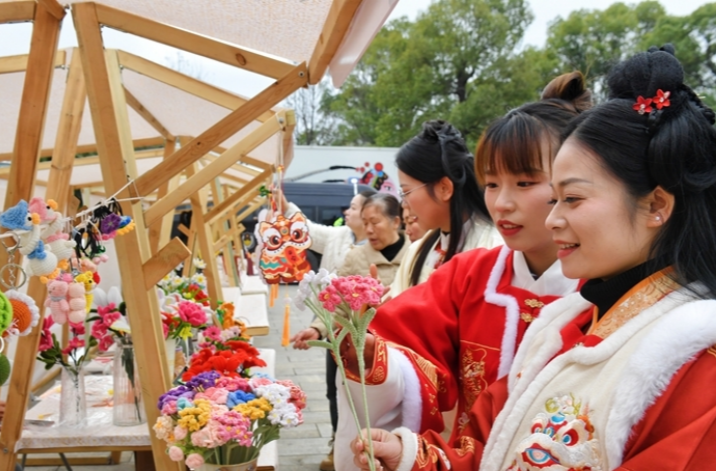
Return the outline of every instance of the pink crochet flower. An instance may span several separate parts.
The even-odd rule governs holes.
[[[204,458],[200,454],[196,453],[190,453],[186,458],[185,462],[188,467],[194,469],[201,467],[204,463]]]
[[[204,337],[211,340],[218,342],[222,341],[221,333],[221,329],[217,326],[212,325],[204,330],[203,333]]]
[[[171,401],[166,401],[163,406],[160,412],[164,415],[172,415],[177,413],[177,402],[178,401],[175,400]]]
[[[181,301],[177,307],[177,311],[181,320],[188,323],[194,327],[198,327],[204,325],[207,321],[206,314],[200,305],[190,301]]]
[[[274,383],[275,382],[267,378],[258,377],[254,377],[250,379],[250,384],[254,389],[257,388],[261,386],[265,386],[270,385]]]
[[[223,388],[230,392],[241,390],[245,392],[251,392],[251,387],[249,383],[246,379],[238,377],[222,377],[217,380],[216,385],[217,388]]]
[[[213,403],[220,404],[226,404],[229,391],[226,389],[218,387],[212,387],[202,392],[197,393],[194,399],[206,399]]]
[[[223,426],[216,420],[210,419],[202,429],[192,433],[191,438],[192,444],[197,447],[208,448],[215,448],[226,443],[226,440],[219,436],[219,433]]]
[[[171,446],[169,449],[169,456],[171,460],[176,461],[182,461],[184,458],[184,454],[182,450],[178,447],[176,446]]]
[[[319,295],[319,300],[327,311],[334,312],[336,307],[344,302],[354,311],[359,311],[365,306],[374,305],[380,303],[384,288],[377,280],[367,277],[352,275],[353,276],[335,278],[331,282]]]
[[[174,429],[174,436],[177,441],[181,441],[182,440],[187,436],[188,430],[184,427],[180,426],[176,426]],[[173,403],[176,404],[176,402]]]
[[[290,380],[280,380],[276,382],[290,389],[291,396],[289,402],[293,404],[298,410],[306,408],[306,395],[301,389],[301,388]]]

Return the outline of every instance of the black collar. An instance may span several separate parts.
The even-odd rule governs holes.
[[[620,298],[641,281],[656,272],[668,266],[668,263],[660,263],[655,260],[650,260],[624,272],[607,280],[597,279],[592,279],[587,281],[580,290],[581,295],[588,301],[597,306],[600,319]]]

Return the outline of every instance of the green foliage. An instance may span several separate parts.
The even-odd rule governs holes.
[[[556,18],[549,26],[545,48],[520,48],[519,42],[533,17],[525,0],[436,0],[413,22],[403,18],[392,21],[383,28],[340,91],[325,90],[319,112],[334,120],[326,143],[338,145],[399,146],[418,133],[423,122],[432,119],[447,119],[462,131],[472,148],[487,124],[507,111],[526,102],[538,99],[539,93],[549,81],[557,75],[575,70],[581,70],[598,100],[604,99],[607,73],[618,62],[653,45],[674,44],[677,56],[684,66],[687,81],[711,106],[716,104],[716,3],[705,4],[686,17],[669,16],[659,1],[647,0],[637,4],[615,3],[601,10],[577,10],[562,18]]]

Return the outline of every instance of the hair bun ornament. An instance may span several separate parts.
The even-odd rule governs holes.
[[[610,92],[609,97],[634,100],[638,97],[655,97],[658,90],[671,91],[672,94],[670,98],[672,107],[679,107],[686,97],[678,96],[673,92],[684,89],[684,69],[674,55],[674,47],[668,44],[660,48],[653,47],[647,52],[637,54],[615,66],[610,73],[607,82]]]

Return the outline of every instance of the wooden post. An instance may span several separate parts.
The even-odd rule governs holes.
[[[211,300],[211,306],[214,310],[217,306],[216,302],[223,298],[220,281],[216,264],[216,257],[213,248],[213,241],[210,224],[208,224],[204,217],[204,212],[206,209],[206,200],[200,192],[196,192],[190,198],[192,209],[192,216],[191,229],[195,231],[200,253],[206,266],[203,272],[207,279],[207,287],[208,295]],[[196,163],[187,169],[187,175],[190,179],[196,171]]]
[[[157,253],[160,248],[166,245],[169,241],[175,213],[174,211],[168,211],[161,219],[153,224],[149,225],[150,235],[150,246],[153,253]],[[157,200],[159,200],[175,189],[178,185],[180,176],[175,176],[168,182],[164,184],[158,189]],[[176,139],[171,140],[167,140],[164,149],[164,159],[166,159],[174,153],[176,146]]]
[[[41,147],[41,141],[52,81],[54,74],[54,63],[62,20],[57,18],[57,10],[50,11],[44,3],[38,3],[34,10],[34,22],[30,50],[21,101],[20,112],[5,201],[5,209],[14,206],[21,199],[28,199],[32,196],[37,164]],[[41,321],[29,335],[20,339],[16,350],[9,388],[8,403],[0,434],[0,470],[11,470],[15,463],[15,445],[20,437],[42,325]],[[40,306],[44,300],[45,288],[36,278],[30,282],[28,293]],[[8,253],[0,250],[0,267],[8,263]]]
[[[154,291],[146,288],[143,264],[150,259],[149,242],[142,212],[141,201],[122,205],[124,213],[134,219],[136,226],[135,230],[114,239],[123,283],[122,289],[127,307],[130,324],[134,327],[133,336],[147,417],[155,466],[158,471],[180,470],[180,465],[170,460],[166,452],[166,444],[158,439],[151,428],[159,416],[156,403],[160,395],[167,391],[170,385],[157,296]],[[129,173],[135,175],[132,143],[127,116],[127,106],[121,80],[116,53],[106,58],[95,3],[78,3],[73,6],[73,19],[78,38],[102,172],[105,187],[108,194],[114,194],[127,186]],[[120,197],[127,197],[131,193],[126,189],[120,192]]]

